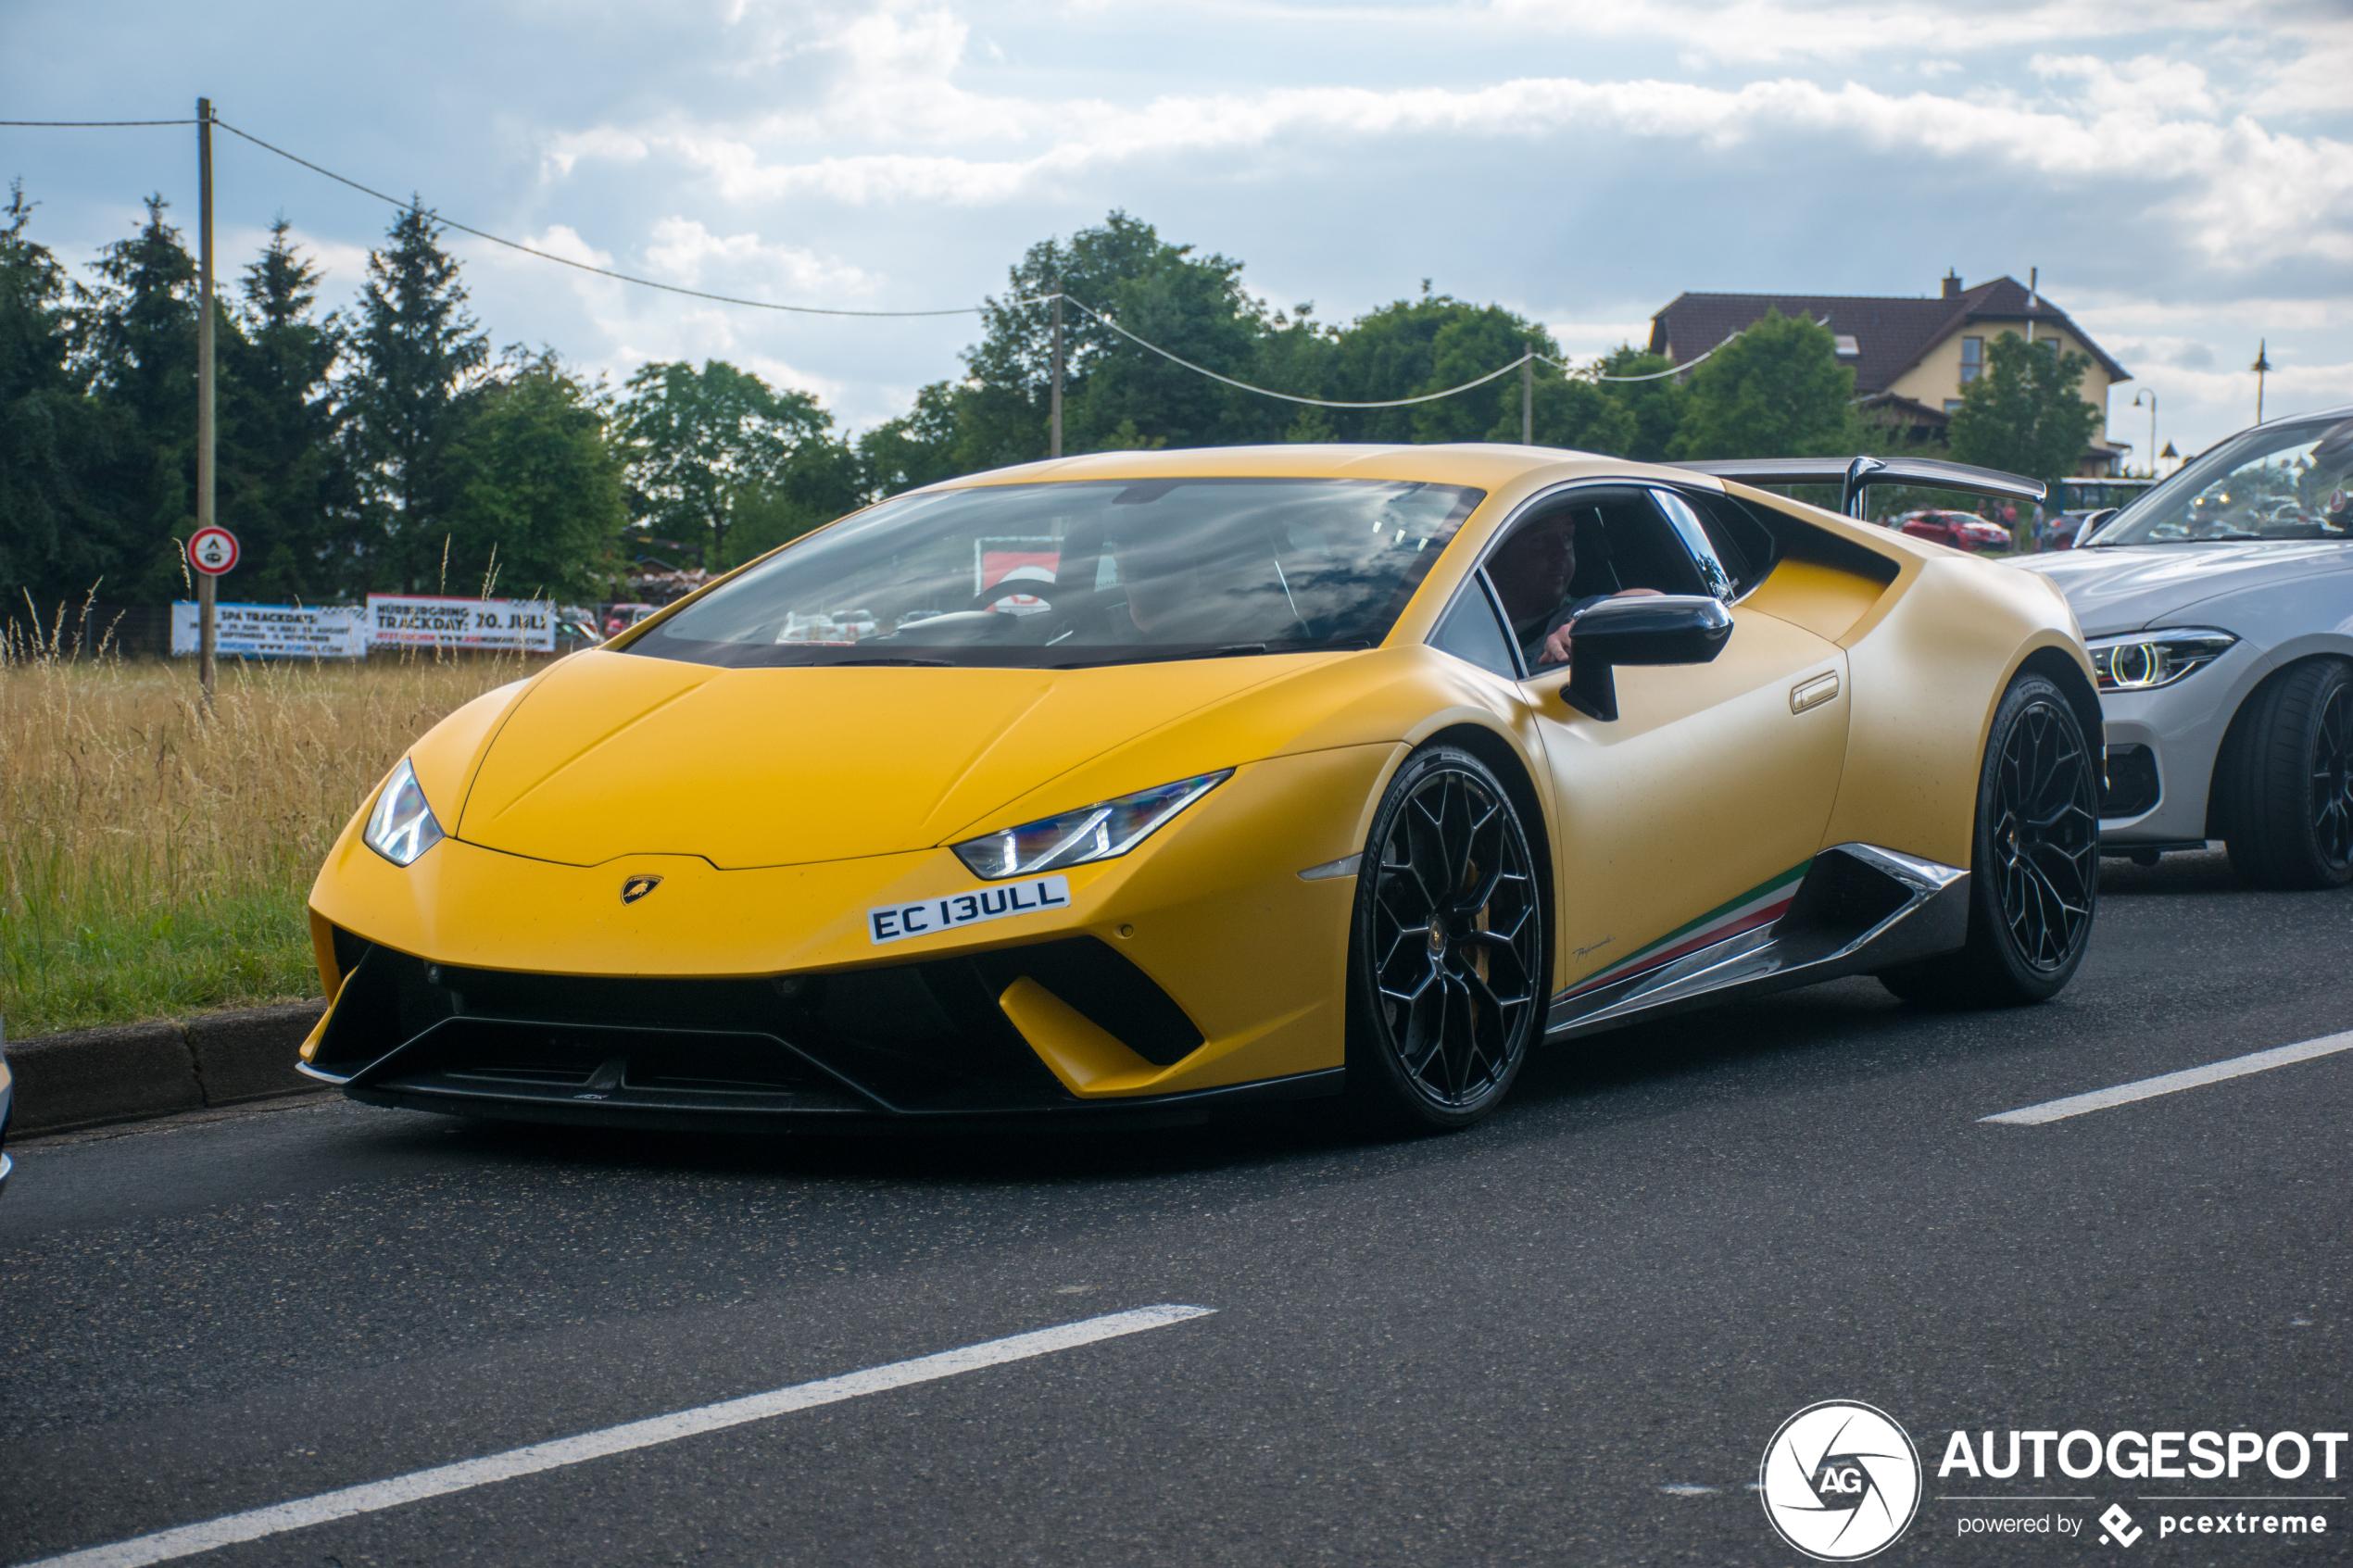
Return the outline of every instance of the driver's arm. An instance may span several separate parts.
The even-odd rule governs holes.
[[[1545,640],[1537,662],[1539,668],[1566,664],[1571,661],[1573,649],[1570,629],[1575,614],[1604,598],[1651,596],[1660,596],[1661,591],[1647,587],[1622,589],[1615,594],[1580,601],[1571,608],[1570,616],[1550,633]]]

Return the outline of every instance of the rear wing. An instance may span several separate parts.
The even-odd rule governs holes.
[[[1850,518],[1865,517],[1865,491],[1872,484],[1899,484],[1953,490],[2040,503],[2048,490],[2043,482],[2015,474],[1934,458],[1859,456],[1853,458],[1724,459],[1681,462],[1669,465],[1734,482],[1754,484],[1837,484],[1842,487],[1841,510]]]

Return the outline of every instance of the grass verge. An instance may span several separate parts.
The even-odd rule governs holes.
[[[0,648],[0,1016],[10,1037],[317,996],[304,903],[319,865],[350,815],[417,736],[465,700],[527,672],[515,658],[378,659],[353,664],[224,662],[212,711],[205,711],[191,661],[69,660],[22,646]]]

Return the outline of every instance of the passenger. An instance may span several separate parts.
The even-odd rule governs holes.
[[[1572,650],[1567,622],[1587,608],[1611,596],[1657,596],[1659,590],[1646,587],[1629,588],[1611,595],[1592,595],[1571,599],[1567,596],[1577,569],[1575,515],[1565,512],[1540,519],[1519,529],[1491,558],[1489,570],[1530,669],[1569,663]]]

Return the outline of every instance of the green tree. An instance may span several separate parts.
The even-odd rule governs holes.
[[[1802,318],[1786,318],[1769,307],[1766,315],[1689,372],[1684,416],[1671,451],[1680,458],[1808,457],[1830,455],[1843,450],[1849,438],[1853,372],[1836,361],[1834,334]]]
[[[1547,366],[1538,366],[1535,373],[1533,435],[1537,445],[1617,456],[1625,455],[1637,429],[1632,414],[1600,385],[1588,378],[1566,376]],[[1521,383],[1516,375],[1504,379],[1507,389],[1500,399],[1499,419],[1484,438],[1491,441],[1516,443],[1521,436]]]
[[[497,376],[468,394],[462,437],[447,458],[452,491],[446,539],[448,582],[461,593],[493,578],[506,592],[578,599],[600,598],[619,574],[618,543],[626,520],[622,458],[609,437],[605,401],[570,373],[552,354],[513,357]]]
[[[953,477],[963,471],[957,465],[957,413],[959,386],[941,381],[920,388],[911,412],[870,429],[858,438],[857,446],[864,495],[878,498]]]
[[[1964,388],[1961,408],[1955,411],[1946,431],[1954,459],[2042,479],[2056,492],[2061,479],[2076,470],[2101,420],[2101,410],[2082,398],[2078,389],[2091,361],[2082,353],[2060,353],[2055,339],[2030,344],[2016,334],[2004,332],[1988,345],[1988,363],[1980,377]]]
[[[72,358],[74,327],[66,272],[50,250],[26,234],[32,209],[19,184],[0,216],[0,598],[19,608],[28,596],[41,603],[78,598],[120,571],[125,543],[105,481],[116,461],[111,425],[87,397],[90,371]]]
[[[1680,378],[1668,374],[1673,363],[1666,358],[1623,345],[1601,359],[1597,370],[1604,376],[1652,378],[1602,383],[1612,400],[1627,411],[1633,428],[1620,455],[1641,462],[1667,461],[1685,414],[1686,395]]]
[[[1114,209],[1101,227],[1078,231],[1066,242],[1052,238],[1032,245],[1009,271],[1007,295],[983,301],[983,339],[963,352],[968,375],[952,394],[957,433],[952,464],[959,472],[1042,459],[1049,453],[1052,308],[1039,299],[1059,291],[1107,314],[1115,310],[1114,295],[1122,281],[1147,276],[1164,245],[1151,226]],[[1071,440],[1072,405],[1098,361],[1126,349],[1126,341],[1080,309],[1065,305],[1063,312],[1065,452],[1088,449]]]
[[[241,540],[240,591],[256,600],[312,599],[366,588],[358,519],[358,488],[344,442],[345,420],[330,382],[345,341],[339,321],[313,315],[321,272],[292,245],[287,221],[280,218],[261,256],[244,270],[242,333],[220,357],[218,516]]]
[[[196,269],[159,195],[148,197],[146,220],[133,237],[105,247],[94,265],[95,286],[77,286],[79,349],[101,416],[111,425],[107,445],[114,458],[94,481],[110,495],[112,583],[129,597],[165,596],[183,581],[174,539],[184,539],[195,526],[197,332]],[[233,321],[223,308],[215,323],[217,353],[232,352],[237,337]]]
[[[740,505],[751,496],[785,492],[796,453],[805,445],[824,440],[833,420],[809,394],[772,388],[756,375],[715,359],[698,370],[686,362],[649,363],[630,377],[619,412],[618,428],[627,445],[632,511],[637,523],[692,550],[698,564],[716,569],[731,559],[729,542]]]
[[[489,363],[488,339],[467,309],[459,262],[440,246],[441,226],[414,201],[392,224],[385,247],[371,252],[342,390],[350,422],[350,445],[366,516],[371,554],[379,558],[378,579],[418,587],[434,585],[462,480],[453,460],[465,437],[466,395],[479,383]]]

